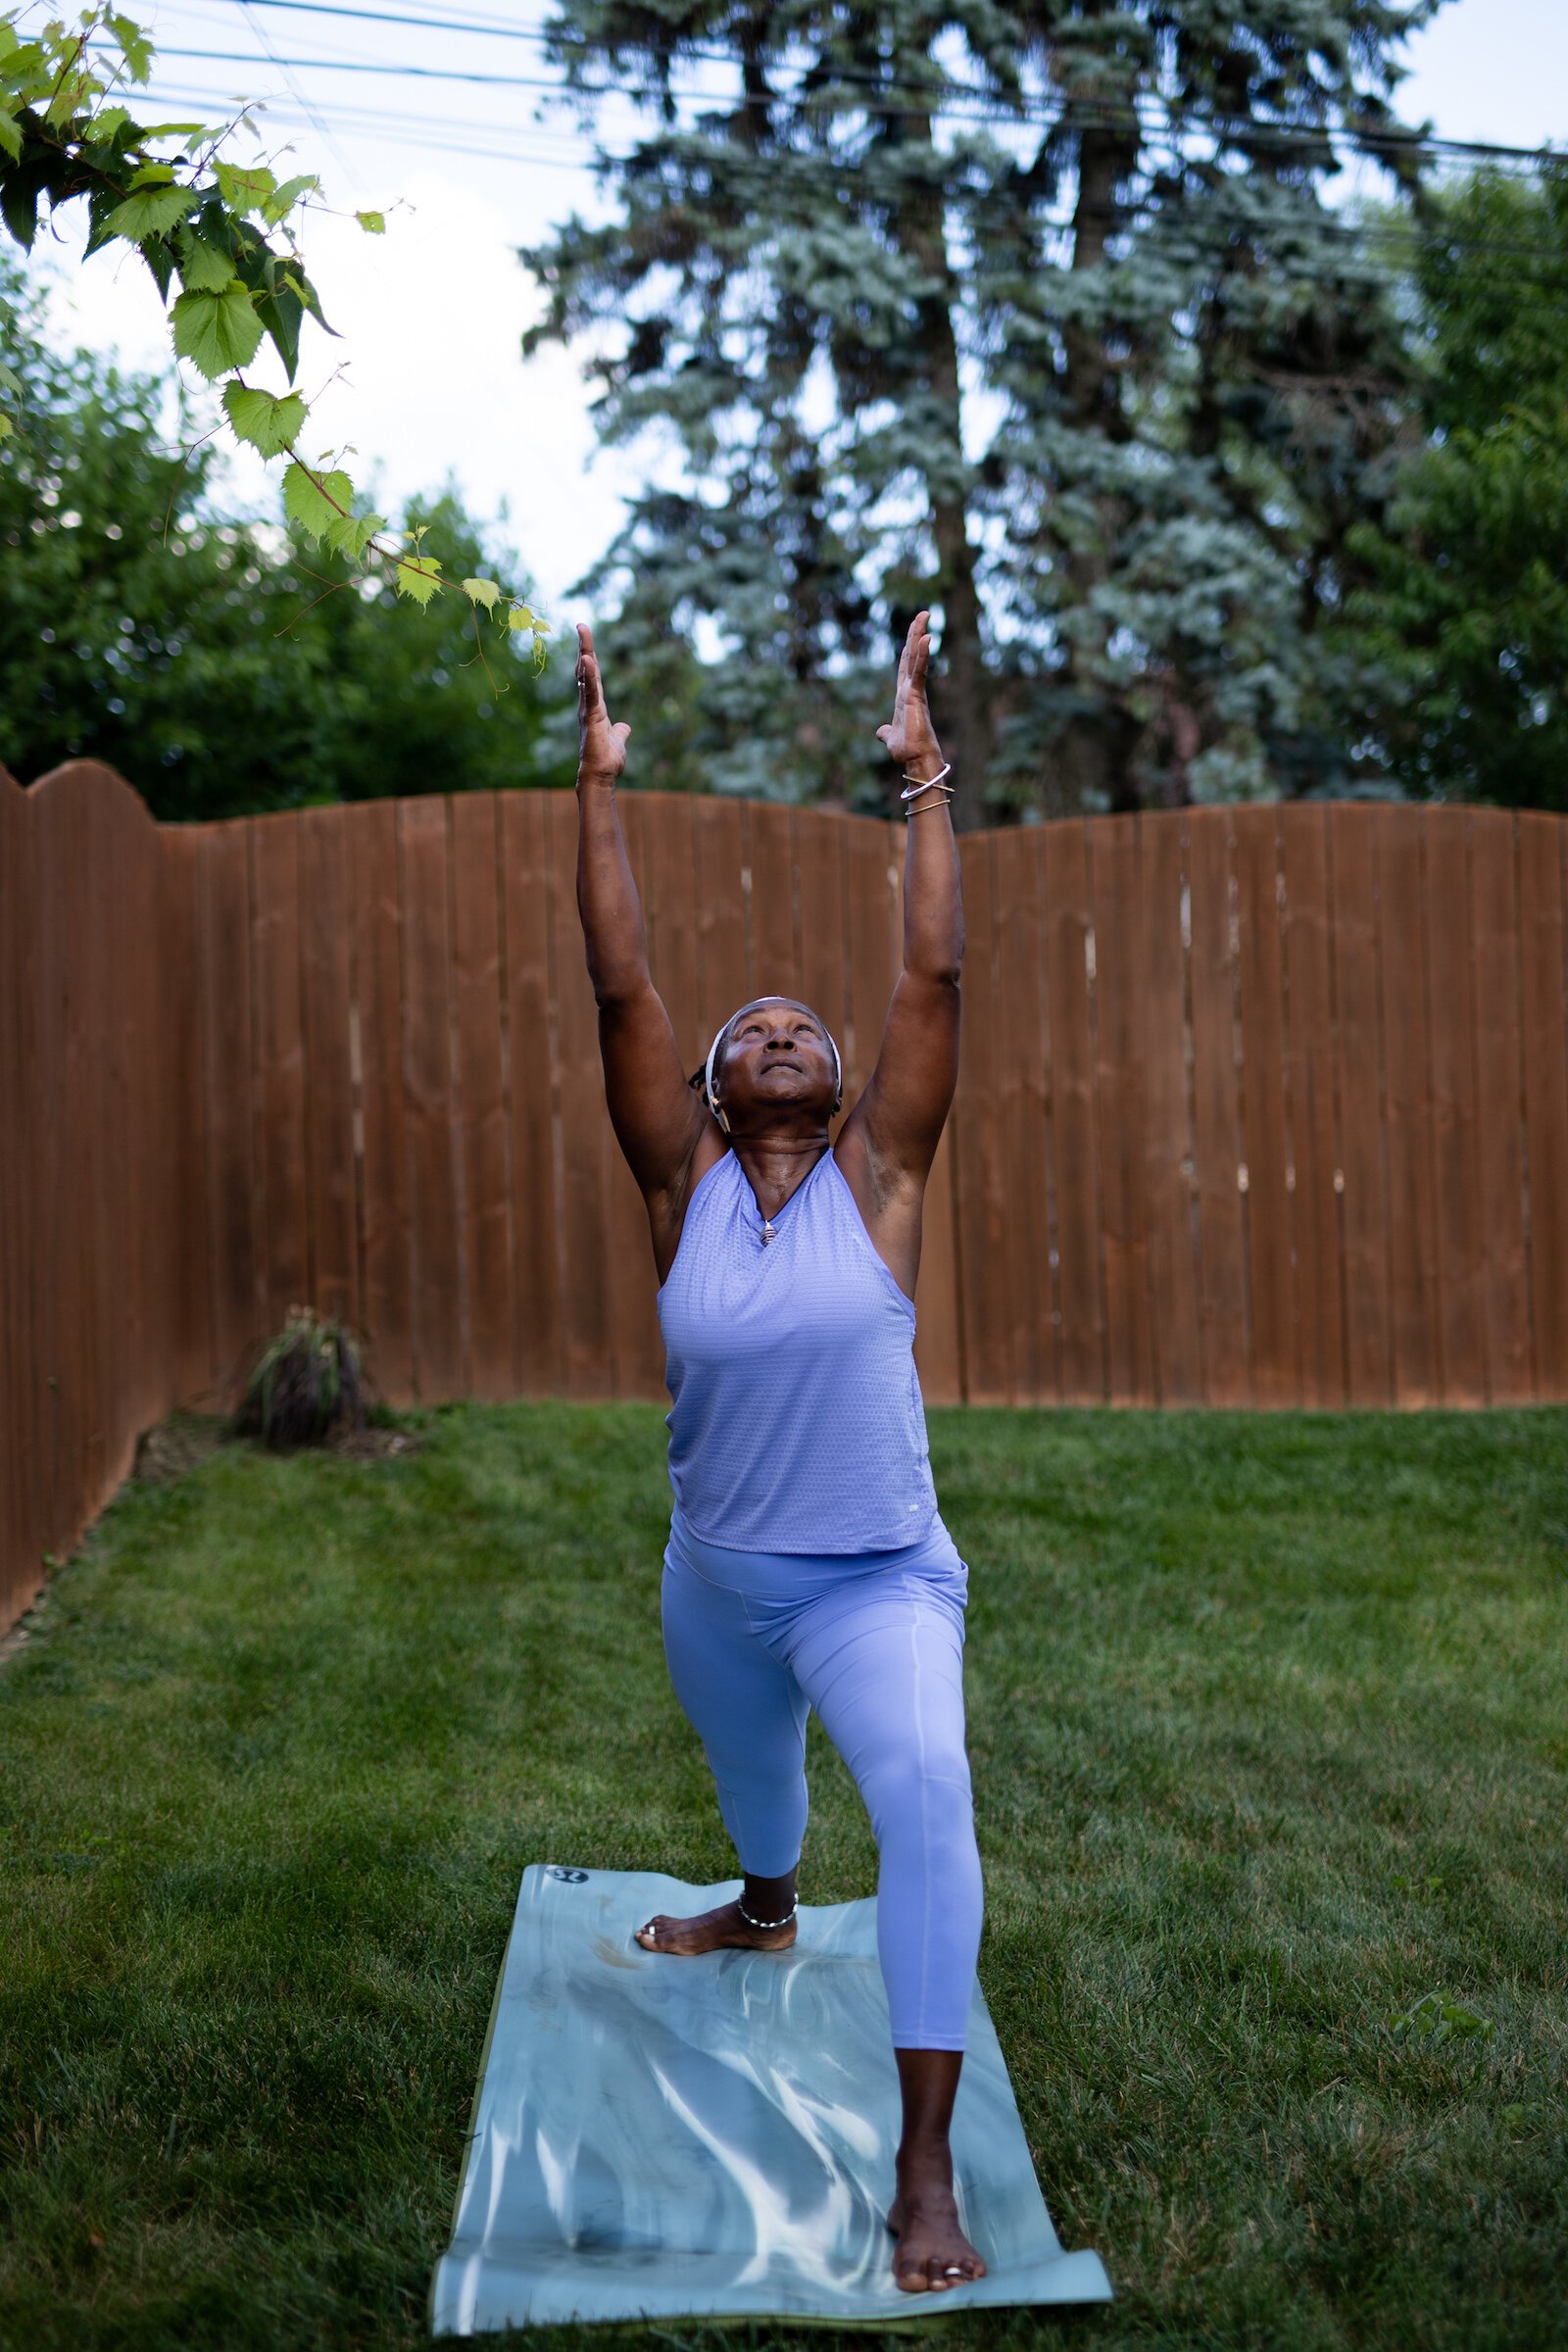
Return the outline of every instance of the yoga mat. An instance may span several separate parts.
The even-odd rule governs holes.
[[[739,1882],[697,1887],[662,1875],[534,1864],[525,1870],[487,2034],[449,2245],[433,2270],[428,2316],[437,2335],[562,2322],[761,2314],[880,2326],[979,2304],[1061,2304],[1108,2301],[1111,2289],[1096,2253],[1062,2251],[1038,2185],[996,2034],[977,1981],[953,2127],[956,2189],[962,2225],[990,2267],[986,2277],[940,2293],[908,2295],[892,2282],[893,2236],[886,2227],[900,2125],[899,2086],[876,1950],[874,1899],[800,1908],[798,1942],[785,1954],[730,1950],[687,1959],[643,1952],[632,1933],[656,1911],[687,1916],[734,1897]]]

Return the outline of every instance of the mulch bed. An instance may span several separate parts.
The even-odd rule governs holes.
[[[138,1483],[165,1484],[187,1473],[226,1444],[258,1444],[257,1440],[233,1438],[225,1417],[180,1414],[144,1432],[138,1442],[132,1476]],[[369,1424],[361,1429],[344,1428],[333,1432],[315,1449],[358,1461],[375,1461],[421,1451],[425,1441],[416,1431]]]

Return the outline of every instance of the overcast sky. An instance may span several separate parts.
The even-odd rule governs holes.
[[[541,0],[518,11],[476,0],[345,0],[345,6],[484,23],[488,34],[390,26],[276,0],[167,0],[136,13],[160,46],[151,91],[174,113],[215,117],[234,98],[268,98],[267,148],[291,139],[286,170],[319,173],[325,200],[344,216],[307,216],[301,241],[339,343],[307,329],[299,384],[310,395],[341,369],[314,405],[307,453],[348,440],[358,448],[348,466],[383,510],[453,473],[475,514],[510,513],[509,531],[556,621],[570,617],[566,589],[612,537],[634,467],[620,453],[598,455],[576,360],[554,348],[523,364],[517,343],[539,301],[514,252],[572,211],[595,208],[584,140],[526,84],[545,78],[538,45],[524,36],[546,14]],[[1520,145],[1568,144],[1568,0],[1452,0],[1409,47],[1399,112],[1446,138]],[[146,268],[119,247],[79,263],[78,204],[61,217],[70,238],[53,249],[61,331],[138,366],[161,366],[168,353],[167,324]],[[232,513],[276,514],[275,472],[235,460],[226,498]],[[326,61],[514,78],[503,84],[331,70]],[[368,237],[348,216],[369,206],[387,213],[387,235]]]

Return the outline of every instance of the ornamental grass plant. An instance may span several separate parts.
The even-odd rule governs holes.
[[[234,1434],[258,1437],[278,1450],[320,1443],[338,1430],[363,1430],[367,1416],[367,1386],[358,1343],[341,1321],[319,1317],[310,1305],[290,1305],[283,1329],[261,1348],[246,1378],[242,1397],[233,1419]]]

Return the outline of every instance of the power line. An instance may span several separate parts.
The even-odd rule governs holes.
[[[612,172],[622,169],[636,157],[598,150],[590,134],[530,126],[526,133],[514,133],[508,125],[335,103],[332,116],[348,135],[386,138],[432,152],[473,155],[476,159],[590,174],[603,168]],[[1320,212],[1299,224],[1298,233],[1362,249],[1370,277],[1394,286],[1406,274],[1398,266],[1378,270],[1378,247],[1392,246],[1414,258],[1434,242],[1446,249],[1534,261],[1544,259],[1539,243],[1437,232],[1432,240],[1413,224],[1379,224],[1371,231]],[[858,180],[858,167],[833,169],[818,158],[797,150],[792,159],[841,187],[853,188]],[[1567,263],[1552,275],[1514,274],[1509,282],[1520,291],[1555,289],[1560,297],[1568,282]],[[178,107],[219,104],[213,92],[162,89],[155,102]],[[1090,207],[1089,217],[1120,223],[1125,233],[1132,233],[1138,206]],[[1036,217],[1036,226],[1066,235],[1084,214],[1076,207],[1049,220]],[[275,99],[268,102],[270,112],[284,113],[298,101]],[[545,152],[540,141],[552,142],[558,152]],[[480,144],[490,138],[505,140],[507,144]],[[562,146],[575,147],[576,153],[559,153]]]
[[[1040,114],[1026,102],[1010,106],[1002,94],[945,76],[940,82],[909,85],[843,69],[834,77],[845,86],[865,89],[857,111],[899,116],[928,108],[952,119],[1013,124],[1031,122],[1150,129],[1133,102],[1102,102],[1087,108],[1065,102],[1056,114]],[[1538,166],[1554,150],[1429,137],[1400,128],[1385,131],[1349,124],[1270,122],[1250,118],[1172,114],[1164,109],[1170,128],[1218,139],[1227,144],[1345,140],[1375,156],[1512,161]],[[242,0],[247,8],[262,6],[308,14],[483,37],[516,39],[551,53],[572,44],[562,35],[515,24],[358,7],[345,0]],[[286,61],[294,65],[451,79],[546,91],[566,99],[574,86],[560,80],[392,65],[381,61],[335,61],[317,58]],[[837,104],[830,91],[783,90],[760,97],[739,92],[721,101],[731,111],[768,111],[777,106]],[[651,40],[626,45],[655,57],[736,66],[734,53]],[[659,85],[593,84],[585,94],[614,94],[645,103],[671,95]],[[160,55],[223,62],[248,62],[234,53],[168,48]],[[978,109],[951,104],[954,99],[979,102]],[[1150,92],[1148,102],[1160,105],[1158,93]]]
[[[507,126],[354,108],[334,104],[333,117],[345,136],[391,138],[401,144],[442,153],[467,154],[487,160],[524,164],[532,168],[568,170],[580,175],[593,170],[595,159],[591,153],[550,154],[514,144],[487,147],[477,143],[489,134],[510,138]],[[165,89],[149,94],[159,106],[220,108],[225,100],[210,90]],[[287,119],[310,120],[291,96],[263,101],[280,122]],[[576,134],[536,130],[529,136],[575,144]],[[432,127],[452,132],[450,137],[427,136]],[[628,159],[612,156],[607,160],[612,169]]]
[[[354,170],[335,143],[331,133],[308,98],[295,82],[284,62],[278,58],[266,27],[258,19],[251,0],[238,0],[244,16],[270,60],[282,72],[298,103],[329,151],[336,159],[350,180],[359,185],[362,195],[366,192]]]

